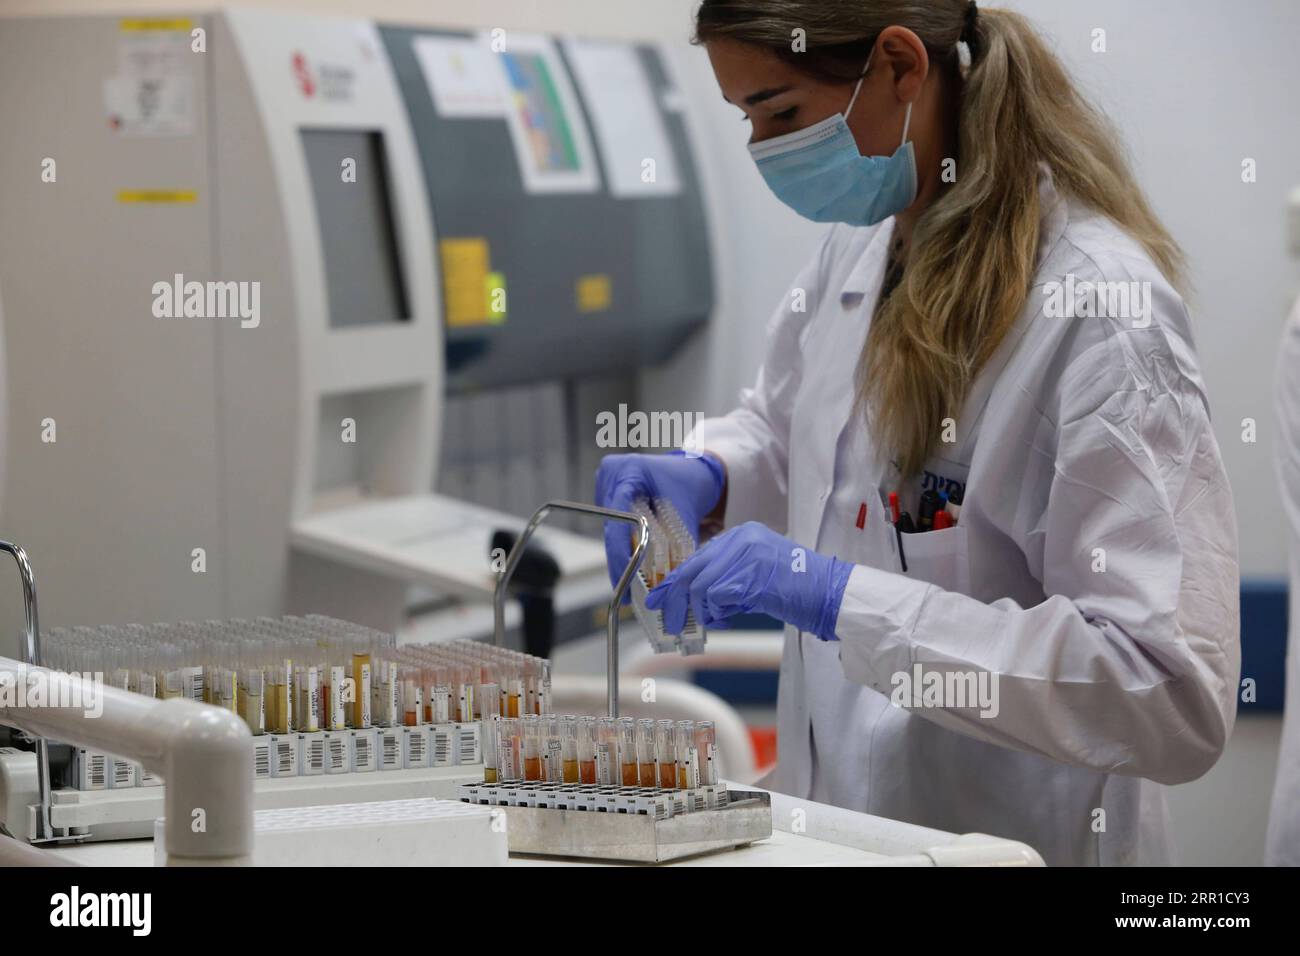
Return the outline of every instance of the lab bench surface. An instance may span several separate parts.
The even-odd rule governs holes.
[[[774,828],[768,838],[740,847],[657,864],[622,864],[606,861],[514,854],[507,859],[510,866],[589,866],[612,865],[709,866],[905,866],[928,867],[971,866],[1044,866],[1037,852],[1023,843],[978,833],[959,835],[827,805],[767,790],[771,803]],[[50,850],[70,862],[91,866],[126,867],[154,865],[154,844],[150,839],[68,845]]]
[[[850,847],[775,830],[770,838],[741,848],[687,858],[657,866],[742,866],[877,865],[887,859],[881,855]],[[153,840],[113,841],[66,846],[50,851],[71,862],[91,867],[148,867],[154,864]],[[608,864],[600,861],[517,855],[512,855],[508,861],[511,866],[593,866],[629,864]]]

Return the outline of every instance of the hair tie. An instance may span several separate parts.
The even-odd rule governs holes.
[[[957,55],[959,76],[964,81],[968,78],[972,63],[972,55],[970,47],[967,41],[963,40],[959,40],[956,45],[956,51]]]
[[[976,0],[970,0],[965,9],[964,22],[963,28],[955,47],[957,58],[959,75],[963,82],[967,80],[972,66],[974,55],[974,47],[978,22],[978,9]]]
[[[971,42],[975,37],[979,12],[976,0],[969,0],[965,11],[964,24],[960,38],[960,42],[964,42],[969,46]]]

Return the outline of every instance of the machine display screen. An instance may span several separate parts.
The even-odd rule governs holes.
[[[301,136],[315,203],[326,275],[330,326],[334,328],[410,320],[410,315],[398,252],[382,134],[370,130],[302,129]]]

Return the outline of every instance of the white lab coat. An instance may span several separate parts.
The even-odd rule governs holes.
[[[787,629],[778,701],[778,767],[769,782],[778,791],[948,831],[981,832],[1025,841],[1051,864],[1159,864],[1171,860],[1163,786],[1198,778],[1216,761],[1233,725],[1239,668],[1237,532],[1231,495],[1213,432],[1184,304],[1137,244],[1104,219],[1061,199],[1045,171],[1040,186],[1044,210],[1037,276],[1025,312],[975,382],[950,443],[925,468],[931,487],[966,486],[959,525],[951,529],[902,537],[909,573],[903,574],[881,501],[896,488],[914,516],[921,485],[898,486],[895,468],[878,458],[853,401],[854,372],[882,281],[894,220],[866,230],[835,226],[793,286],[807,292],[807,310],[794,312],[792,294],[773,318],[759,380],[732,414],[700,423],[698,443],[725,461],[728,477],[726,526],[757,519],[804,545],[855,564],[839,612],[836,643]],[[1074,279],[1149,282],[1152,308],[1149,328],[1112,318],[1052,318],[1043,313],[1047,283]],[[903,709],[890,704],[895,676],[919,663],[929,671],[997,674],[998,714],[980,717],[978,709]],[[862,503],[869,507],[863,529],[856,527]]]
[[[1276,779],[1268,828],[1265,862],[1272,865],[1300,866],[1300,301],[1297,301],[1284,333],[1277,370],[1277,397],[1279,428],[1277,459],[1283,509],[1286,517],[1290,563],[1289,644],[1287,659],[1286,694],[1283,729]]]

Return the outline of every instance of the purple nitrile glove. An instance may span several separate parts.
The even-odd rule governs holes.
[[[661,584],[649,592],[646,604],[652,610],[663,610],[664,630],[678,635],[684,627],[688,608],[693,611],[697,622],[706,629],[725,628],[727,619],[741,613],[762,612],[825,640],[836,640],[835,626],[843,596],[853,565],[802,547],[757,522],[748,522],[718,535],[671,572]]]
[[[663,454],[617,454],[604,456],[596,475],[595,500],[598,506],[628,512],[636,499],[666,498],[672,503],[689,531],[698,543],[700,522],[719,504],[725,484],[725,473],[721,463],[707,455],[695,456],[676,451]],[[631,556],[633,526],[620,522],[608,521],[605,525],[604,535],[609,574],[615,587]]]

